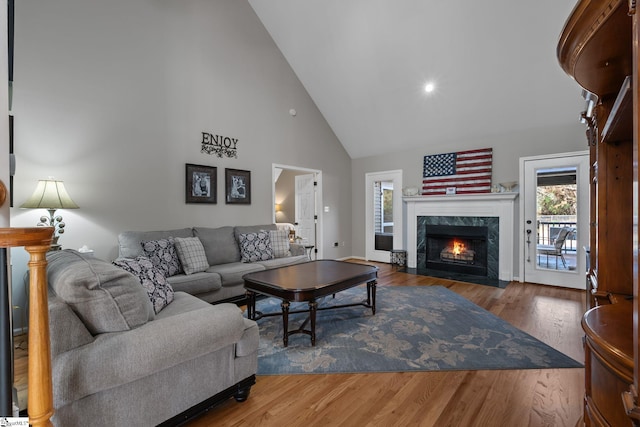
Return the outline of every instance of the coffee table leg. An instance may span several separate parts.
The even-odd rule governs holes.
[[[249,319],[254,320],[255,320],[256,316],[255,303],[256,305],[256,296],[254,292],[248,290],[247,289],[246,294],[248,300],[247,307],[247,315]]]
[[[290,304],[289,301],[283,300],[281,304],[283,320],[283,341],[284,347],[288,347],[288,320],[289,308]]]
[[[371,297],[371,302],[372,314],[375,315],[376,307],[376,295],[377,281],[373,280],[375,281],[368,282],[367,285],[367,294],[368,304],[369,302],[369,294]]]
[[[316,339],[316,319],[317,307],[317,303],[314,299],[308,302],[309,308],[310,325],[311,331],[311,345],[315,347]]]

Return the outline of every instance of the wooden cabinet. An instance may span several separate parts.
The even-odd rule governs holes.
[[[585,332],[585,402],[584,421],[587,426],[640,426],[640,412],[637,408],[638,370],[640,330],[633,318],[638,319],[638,230],[637,223],[639,199],[638,194],[638,54],[638,19],[635,8],[635,0],[579,0],[567,21],[558,43],[557,54],[561,66],[584,90],[598,98],[591,114],[583,113],[591,159],[590,267],[587,273],[588,309],[581,323]]]
[[[632,425],[625,411],[621,395],[628,391],[633,381],[633,341],[629,339],[632,333],[632,303],[628,301],[623,301],[616,304],[602,305],[588,311],[583,318],[582,324],[585,331],[585,424],[599,426],[628,426]]]

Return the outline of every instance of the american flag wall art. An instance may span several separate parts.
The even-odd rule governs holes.
[[[492,148],[470,150],[458,152],[424,156],[422,195],[441,195],[453,193],[458,194],[465,194],[488,193],[491,189],[492,165]],[[456,190],[446,191],[453,188]]]

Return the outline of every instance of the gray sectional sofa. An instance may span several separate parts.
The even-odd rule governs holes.
[[[214,404],[233,396],[240,401],[245,400],[255,380],[259,334],[256,323],[243,317],[240,309],[234,304],[210,304],[185,292],[171,292],[160,306],[153,306],[150,292],[134,275],[108,262],[71,250],[48,252],[49,313],[51,341],[52,379],[55,412],[52,421],[57,427],[112,426],[126,425],[137,426],[176,425],[204,411]]]
[[[206,270],[190,274],[179,273],[166,278],[175,291],[183,291],[210,303],[235,301],[245,297],[245,293],[242,276],[247,273],[310,261],[302,245],[291,243],[287,255],[265,260],[259,260],[251,262],[242,262],[242,254],[240,244],[240,238],[242,234],[256,233],[263,230],[272,231],[277,231],[277,226],[273,224],[247,226],[225,226],[216,228],[198,227],[159,231],[128,231],[120,233],[118,237],[119,245],[119,258],[134,258],[145,255],[142,243],[160,239],[197,237],[203,245],[209,266]]]

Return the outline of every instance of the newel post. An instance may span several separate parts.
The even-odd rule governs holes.
[[[28,364],[28,405],[29,421],[32,426],[37,427],[52,426],[50,419],[54,412],[53,407],[52,376],[51,366],[47,287],[46,266],[46,253],[50,248],[53,231],[53,227],[33,227],[31,228],[0,228],[0,247],[4,248],[24,246],[30,257],[28,264],[30,277],[29,290],[29,330],[28,343],[29,347]]]

